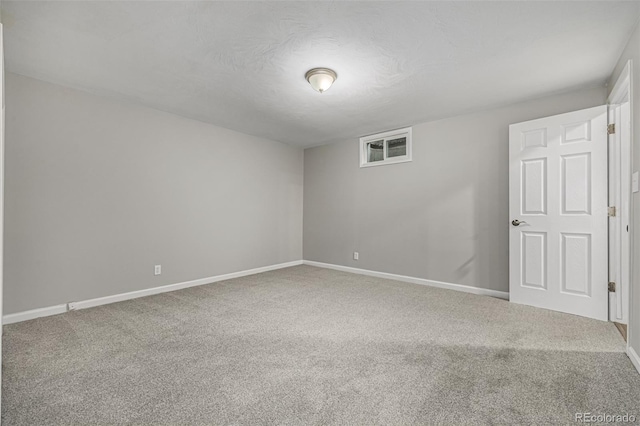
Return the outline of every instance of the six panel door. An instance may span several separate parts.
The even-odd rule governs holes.
[[[510,301],[603,320],[608,320],[608,262],[607,148],[607,106],[593,108],[511,125],[509,130],[510,172]]]

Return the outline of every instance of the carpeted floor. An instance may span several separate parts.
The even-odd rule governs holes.
[[[3,343],[2,425],[119,424],[179,425],[198,424],[547,424],[574,424],[575,413],[634,414],[640,419],[640,377],[624,353],[624,341],[613,324],[508,303],[502,300],[305,266],[300,266],[6,326]]]

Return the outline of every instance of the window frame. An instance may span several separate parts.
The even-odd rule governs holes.
[[[412,162],[412,127],[408,127],[406,128],[398,129],[361,137],[359,142],[360,152],[360,166],[361,168],[408,162]],[[388,143],[391,140],[396,139],[406,137],[406,154],[402,156],[391,157],[387,157]],[[368,161],[367,150],[367,144],[371,142],[375,142],[383,139],[383,160],[370,162]]]

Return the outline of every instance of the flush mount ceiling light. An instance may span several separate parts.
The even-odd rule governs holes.
[[[306,73],[305,77],[313,89],[321,93],[325,91],[330,88],[337,78],[336,72],[330,69],[326,68],[315,68],[310,70]]]

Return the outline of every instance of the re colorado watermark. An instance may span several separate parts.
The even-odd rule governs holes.
[[[635,423],[637,419],[636,415],[627,413],[623,414],[586,413],[576,413],[575,416],[574,421],[578,423]]]

